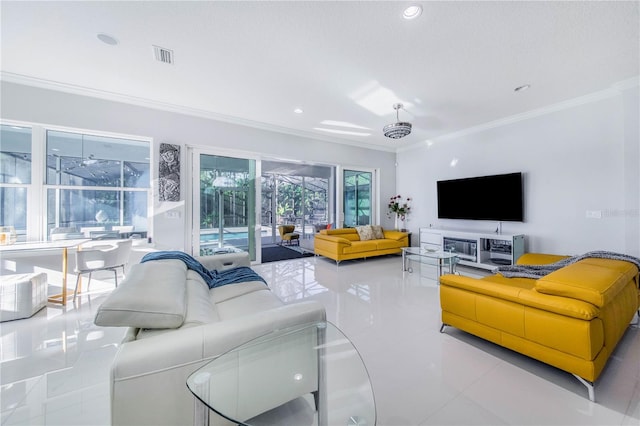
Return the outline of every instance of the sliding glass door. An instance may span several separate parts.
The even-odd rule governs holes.
[[[262,240],[266,244],[273,244],[279,242],[279,237],[277,229],[279,225],[295,225],[295,232],[299,233],[303,241],[313,236],[317,230],[326,228],[332,219],[335,168],[326,166],[316,166],[264,160],[262,164],[262,208],[261,212],[263,235],[268,236]]]
[[[372,185],[373,179],[373,173],[368,171],[354,170],[343,170],[343,210],[344,218],[343,227],[352,227],[371,224],[373,213],[372,206],[374,205]]]
[[[198,239],[192,243],[195,249],[201,255],[238,251],[248,251],[252,260],[256,260],[255,210],[256,200],[255,182],[256,176],[256,160],[204,154],[200,154],[196,162],[199,166],[198,193],[198,203],[194,203],[194,211],[197,204],[198,210],[194,212],[194,225],[198,224]]]
[[[187,206],[192,221],[192,231],[188,239],[194,255],[207,255],[241,250],[249,252],[252,261],[261,262],[261,248],[265,245],[276,244],[280,241],[278,225],[293,224],[304,245],[314,246],[312,238],[318,229],[324,229],[335,220],[336,167],[321,166],[218,155],[196,148],[190,148],[187,165],[193,170],[191,199]]]

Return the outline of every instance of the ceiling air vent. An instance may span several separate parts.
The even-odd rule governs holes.
[[[164,63],[171,64],[173,64],[174,60],[173,57],[174,55],[172,50],[164,48],[157,46],[154,45],[153,48],[154,52],[154,56],[156,60]]]

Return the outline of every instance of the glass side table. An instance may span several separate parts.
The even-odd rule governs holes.
[[[244,344],[214,359],[190,375],[187,380],[187,386],[196,398],[194,425],[209,425],[209,410],[212,410],[224,418],[240,425],[284,424],[309,425],[365,425],[372,426],[376,424],[375,400],[367,370],[357,350],[350,341],[339,329],[329,322],[316,322],[278,330]]]
[[[459,258],[456,253],[441,251],[431,251],[416,247],[402,247],[402,265],[403,271],[413,272],[412,268],[408,266],[408,262],[411,258],[420,262],[436,266],[438,274],[438,281],[443,272],[443,268],[448,265],[448,273],[454,274]]]

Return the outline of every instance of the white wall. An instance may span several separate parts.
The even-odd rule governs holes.
[[[346,165],[380,169],[380,198],[385,201],[381,206],[381,218],[383,226],[390,227],[393,223],[386,218],[386,201],[395,191],[395,153],[368,149],[285,134],[172,112],[63,92],[10,83],[1,82],[0,114],[2,119],[148,137],[153,139],[156,160],[160,143],[181,144],[182,165],[186,165],[185,159],[186,145],[246,151],[284,160],[294,160],[333,165]],[[154,182],[154,203],[153,238],[158,248],[184,250],[186,232],[184,202],[174,203],[159,203],[156,182]],[[189,176],[186,170],[181,179],[182,200],[188,188]],[[179,219],[170,218],[169,211],[177,212]],[[151,167],[157,170],[157,163]]]
[[[503,222],[502,233],[523,233],[527,235],[526,251],[566,254],[580,254],[590,250],[602,249],[640,255],[639,240],[638,198],[640,194],[638,119],[638,84],[630,88],[607,91],[554,106],[516,118],[503,120],[466,133],[413,147],[398,154],[397,182],[399,193],[415,198],[408,228],[416,233],[419,227],[432,226],[490,232],[497,228],[498,222],[442,220],[437,219],[436,180],[515,172],[524,172],[525,222]],[[500,203],[500,194],[481,194],[483,202]],[[586,219],[586,211],[601,211],[602,219]]]
[[[625,163],[624,167],[625,173],[625,208],[624,213],[626,241],[627,252],[640,257],[640,142],[640,125],[638,121],[640,116],[640,90],[636,87],[631,87],[623,91],[623,97],[625,117],[624,140],[625,138],[625,154],[624,152]]]

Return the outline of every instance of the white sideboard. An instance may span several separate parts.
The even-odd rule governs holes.
[[[524,252],[525,236],[521,234],[482,233],[434,228],[420,228],[419,237],[421,249],[450,251],[456,253],[460,259],[460,264],[475,267],[492,270],[499,266],[515,264],[517,260]]]

